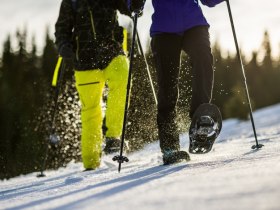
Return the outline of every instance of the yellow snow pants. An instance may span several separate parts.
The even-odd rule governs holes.
[[[105,83],[107,83],[109,90],[107,98],[107,106],[105,114],[106,118],[106,128],[107,126],[106,136],[116,138],[120,137],[122,130],[125,105],[128,74],[128,60],[126,56],[121,55],[113,59],[109,65],[104,70],[97,69],[85,71],[75,71],[76,87],[79,94],[80,101],[82,106],[81,111],[82,128],[81,141],[81,146],[83,163],[85,168],[95,168],[99,167],[102,150],[103,135],[102,130],[103,117],[102,110],[102,100]]]

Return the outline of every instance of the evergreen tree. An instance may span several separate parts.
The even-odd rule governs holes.
[[[265,31],[264,34],[263,41],[261,47],[261,51],[263,54],[263,58],[261,62],[260,70],[261,83],[258,87],[260,100],[258,105],[259,107],[263,107],[269,105],[279,102],[280,97],[279,96],[279,92],[276,87],[278,86],[279,82],[279,72],[275,71],[271,54],[271,47],[269,35],[267,31]],[[267,91],[267,90],[269,90],[269,95]]]
[[[9,70],[13,68],[14,60],[14,56],[12,52],[10,36],[9,35],[4,43],[4,48],[2,58],[2,63],[0,73],[1,71],[0,84],[0,111],[1,115],[0,122],[0,131],[2,135],[0,137],[0,178],[6,177],[9,172],[8,166],[9,160],[8,156],[11,152],[10,150],[11,146],[12,124],[12,118],[10,115],[11,111],[11,107],[9,107],[9,97],[11,94],[10,82],[12,78]]]
[[[247,104],[245,92],[242,84],[238,83],[232,89],[233,94],[231,98],[228,99],[225,103],[223,108],[224,118],[229,118],[229,117],[233,118],[237,118],[243,120],[248,120],[248,106]]]
[[[265,31],[263,36],[263,41],[261,46],[261,48],[262,46],[261,51],[263,54],[262,66],[265,67],[266,71],[270,71],[273,70],[272,55],[271,56],[272,51],[271,48],[270,37],[268,31]]]

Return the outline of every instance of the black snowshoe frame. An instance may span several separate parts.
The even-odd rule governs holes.
[[[194,114],[192,120],[189,131],[190,144],[189,147],[189,152],[193,154],[204,154],[210,152],[212,148],[214,143],[220,132],[222,127],[222,117],[218,107],[213,104],[207,103],[200,105],[199,107]]]

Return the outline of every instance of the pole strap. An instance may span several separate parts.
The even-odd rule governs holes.
[[[123,50],[126,55],[128,54],[128,33],[126,28],[123,28]]]
[[[63,58],[60,56],[59,55],[57,62],[54,72],[52,82],[52,86],[54,87],[58,86],[57,85],[58,76],[60,68],[62,61]]]

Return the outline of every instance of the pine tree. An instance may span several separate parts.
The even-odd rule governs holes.
[[[9,73],[9,69],[12,69],[14,62],[14,56],[12,52],[10,36],[9,35],[4,43],[4,48],[2,57],[2,61],[0,83],[0,111],[1,115],[0,122],[0,131],[2,135],[0,137],[0,178],[5,177],[8,175],[9,171],[7,167],[8,159],[9,161],[8,157],[11,152],[10,153],[11,143],[11,136],[10,132],[11,130],[12,120],[10,116],[10,109],[8,101],[9,101],[9,97],[11,94],[11,92],[9,84],[11,79],[11,75]]]
[[[278,72],[274,71],[274,67],[271,52],[271,46],[269,34],[266,30],[264,33],[263,41],[261,47],[261,51],[263,55],[263,58],[261,62],[261,72],[262,84],[259,85],[260,94],[262,99],[260,102],[259,106],[262,107],[273,104],[279,102],[279,95],[277,87],[279,83],[279,76]],[[267,91],[269,91],[269,95],[268,93]]]
[[[232,97],[225,101],[225,104],[223,108],[224,117],[227,118],[237,118],[243,120],[248,120],[248,106],[246,100],[246,96],[244,90],[243,85],[239,83],[238,83],[233,87],[232,91],[233,93]],[[251,101],[252,103],[253,105],[253,101]]]
[[[261,50],[262,54],[263,52],[262,66],[266,68],[264,69],[267,71],[271,71],[273,69],[272,54],[271,56],[272,51],[271,47],[270,38],[268,31],[265,31],[264,34],[263,41],[261,47],[262,47]]]

